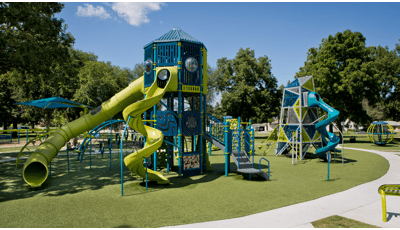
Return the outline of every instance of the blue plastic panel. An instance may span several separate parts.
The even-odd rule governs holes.
[[[157,56],[157,66],[173,66],[177,65],[178,57],[178,49],[177,42],[171,42],[167,43],[158,43],[157,46],[157,52],[156,50]]]
[[[200,86],[201,82],[200,81],[200,71],[201,65],[200,67],[201,62],[200,57],[201,50],[201,46],[199,45],[187,43],[182,43],[182,77],[182,83],[185,85],[191,85]],[[186,69],[185,64],[186,59],[190,57],[194,57],[197,60],[198,64],[198,68],[195,72],[191,72]]]
[[[285,126],[284,127],[284,131],[286,135],[289,140],[292,138],[292,133],[296,131],[296,129],[300,126],[296,125],[287,125]]]
[[[152,85],[154,81],[154,71],[152,66],[151,72],[149,74],[145,72],[144,73],[144,87],[146,88]],[[144,55],[144,59],[143,66],[147,59],[149,59],[153,62],[154,60],[153,55],[153,46],[149,46],[145,48]]]
[[[303,125],[304,130],[306,131],[311,140],[313,140],[313,138],[316,132],[315,125]]]
[[[157,113],[156,120],[157,120],[156,124],[156,128],[163,132],[164,136],[175,136],[178,134],[177,127],[178,127],[177,122],[177,118],[169,111],[157,111]]]
[[[284,90],[284,98],[283,107],[292,107],[295,103],[299,97],[300,96],[296,94],[287,90]]]
[[[200,111],[184,111],[182,115],[182,129],[183,135],[187,136],[198,135],[201,133],[200,122],[200,115],[201,115]]]
[[[288,84],[285,88],[297,87],[300,86],[299,81],[300,80],[296,79],[295,80]]]

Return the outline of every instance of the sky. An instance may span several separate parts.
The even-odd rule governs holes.
[[[134,2],[67,2],[61,13],[54,15],[58,18],[63,18],[68,26],[67,31],[71,33],[75,38],[74,48],[97,55],[99,61],[109,61],[112,65],[133,69],[135,64],[143,62],[143,46],[162,36],[176,26],[204,44],[208,52],[208,64],[212,67],[216,67],[217,60],[223,57],[233,60],[240,48],[249,48],[255,51],[255,57],[266,56],[271,60],[272,73],[278,80],[278,86],[284,85],[293,80],[295,74],[307,59],[307,51],[313,47],[318,47],[322,39],[348,29],[354,32],[361,32],[366,39],[366,46],[388,46],[391,51],[400,40],[400,2],[389,2],[385,3],[363,2],[353,3],[341,2],[327,3],[309,2],[305,3],[299,2],[255,2],[251,3],[229,2],[203,2],[199,3],[191,2],[142,3]]]

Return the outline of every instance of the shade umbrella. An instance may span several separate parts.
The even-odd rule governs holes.
[[[30,101],[25,102],[15,103],[16,104],[33,106],[45,109],[56,108],[78,107],[84,109],[84,115],[88,114],[87,113],[87,107],[91,108],[92,107],[79,103],[66,99],[58,97],[50,97],[52,98],[47,98]],[[65,112],[65,114],[68,121],[69,121],[67,116]],[[73,141],[76,142],[76,140]]]
[[[79,107],[84,109],[84,114],[88,113],[87,112],[87,107],[91,108],[92,107],[79,103],[66,99],[58,97],[52,97],[50,98],[41,99],[25,102],[16,103],[16,104],[27,105],[33,106],[45,109],[56,108],[76,107]]]

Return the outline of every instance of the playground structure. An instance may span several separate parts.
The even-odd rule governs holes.
[[[340,139],[334,134],[327,131],[326,126],[333,122],[338,117],[339,112],[323,102],[319,96],[315,91],[314,84],[312,76],[304,76],[296,79],[287,85],[284,89],[279,123],[272,132],[266,142],[270,144],[267,153],[276,144],[275,155],[287,153],[292,149],[292,158],[294,154],[302,160],[312,144],[316,149],[315,154],[322,159],[330,160],[330,156],[326,154],[333,151],[340,152],[334,148],[338,145]],[[323,116],[319,116],[318,107],[327,113]]]
[[[237,119],[233,119],[230,117],[224,117],[224,122],[221,121],[207,113],[206,116],[206,124],[208,125],[204,137],[209,143],[209,153],[211,156],[211,147],[214,145],[223,151],[225,155],[225,176],[227,176],[230,171],[230,156],[232,157],[237,167],[238,172],[249,174],[251,180],[251,174],[255,174],[269,180],[270,177],[269,172],[270,168],[269,161],[264,158],[260,159],[259,169],[254,169],[254,129],[251,129],[251,122],[241,122],[240,117]],[[265,159],[268,163],[268,174],[267,174],[261,170],[261,160]],[[244,129],[242,129],[242,125],[247,125],[249,125]],[[252,155],[252,160],[249,159]]]
[[[394,131],[391,125],[390,126],[387,122],[381,121],[376,121],[371,124],[367,130],[367,135],[370,141],[377,145],[383,146],[389,143],[393,140],[394,136]]]
[[[124,120],[129,127],[143,135],[145,143],[144,148],[135,151],[123,159],[126,166],[132,173],[160,184],[166,184],[170,181],[157,171],[157,151],[163,143],[167,144],[165,153],[168,171],[172,169],[175,152],[178,163],[178,177],[185,177],[203,174],[209,165],[208,156],[206,152],[206,140],[215,144],[225,151],[226,157],[226,172],[229,172],[229,155],[231,155],[238,167],[239,172],[260,174],[267,178],[261,171],[250,167],[251,162],[247,154],[254,153],[254,135],[240,127],[240,120],[237,129],[228,129],[226,121],[221,122],[206,113],[207,73],[207,50],[203,44],[178,28],[174,28],[166,34],[144,46],[144,75],[133,82],[126,88],[101,105],[80,118],[65,125],[52,134],[29,156],[23,168],[23,177],[26,183],[34,187],[39,187],[48,177],[48,165],[62,147],[72,138],[91,130],[83,142],[83,147],[78,150],[82,159],[87,145],[102,127],[113,124],[106,122],[118,112],[123,111]],[[151,156],[153,160],[153,170],[145,168],[143,160]],[[212,130],[225,128],[223,142],[218,136],[214,135]],[[190,136],[191,142],[191,149],[185,147]],[[157,103],[162,104],[162,110],[157,110]],[[122,135],[125,136],[127,125]],[[121,149],[123,144],[123,138],[121,138]]]

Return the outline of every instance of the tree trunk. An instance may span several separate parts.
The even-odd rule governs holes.
[[[13,129],[18,129],[18,122],[15,118],[13,121]],[[17,132],[13,132],[12,135],[13,139],[15,137],[18,137],[18,133]]]

